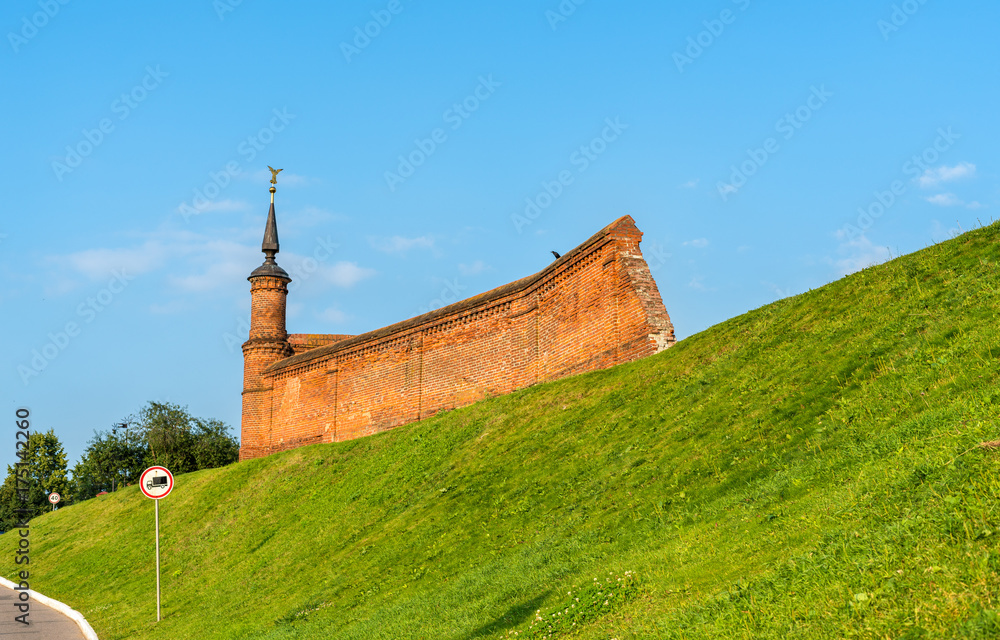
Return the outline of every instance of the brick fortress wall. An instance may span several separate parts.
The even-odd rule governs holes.
[[[244,403],[241,459],[260,457],[278,451],[315,443],[346,440],[376,433],[493,395],[503,394],[541,382],[630,361],[659,352],[675,342],[673,327],[639,247],[642,234],[629,216],[620,218],[537,274],[424,315],[354,337],[301,334],[288,335],[289,352],[295,352],[263,369],[253,389],[252,417],[247,415],[248,405]]]

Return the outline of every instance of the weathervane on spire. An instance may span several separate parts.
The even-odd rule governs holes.
[[[284,170],[282,169],[278,169],[276,170],[269,166],[268,165],[268,169],[271,171],[272,177],[270,181],[271,185],[276,185],[277,183],[277,174]]]
[[[268,168],[271,172],[272,176],[270,182],[272,185],[269,190],[271,195],[271,202],[273,207],[274,199],[274,195],[276,191],[277,175],[284,169],[275,169],[268,165]]]
[[[275,169],[269,166],[272,176],[270,181],[272,185],[269,189],[270,195],[270,204],[262,247],[262,250],[266,257],[264,265],[257,270],[251,275],[262,275],[261,269],[265,269],[266,273],[276,273],[286,278],[288,274],[279,268],[275,261],[275,255],[279,250],[274,201],[277,181],[277,175],[283,169]]]

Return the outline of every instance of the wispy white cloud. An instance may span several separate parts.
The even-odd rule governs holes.
[[[924,174],[917,179],[919,184],[922,188],[929,188],[945,182],[949,182],[963,178],[974,176],[976,171],[976,165],[966,162],[962,162],[952,167],[944,166],[925,170]]]
[[[826,262],[836,268],[840,276],[844,276],[883,262],[891,258],[891,252],[887,247],[875,246],[866,236],[862,235],[848,240],[839,246],[838,251],[843,257],[837,259],[827,258]],[[838,231],[836,235],[840,238],[844,237],[843,231]]]
[[[152,313],[158,315],[171,315],[188,311],[189,307],[183,300],[175,299],[162,304],[155,303],[150,305],[149,310]]]
[[[403,253],[412,249],[433,249],[435,244],[434,238],[428,235],[412,238],[408,238],[396,235],[388,238],[371,237],[369,240],[371,246],[377,250],[387,253]]]
[[[188,232],[165,231],[143,235],[149,239],[141,244],[133,247],[91,249],[62,256],[51,256],[46,260],[56,268],[50,278],[57,283],[62,282],[64,291],[69,289],[65,283],[81,276],[93,282],[109,278],[115,269],[131,277],[141,276],[171,267],[165,280],[171,288],[184,293],[206,293],[225,288],[244,279],[261,259],[259,249],[233,241],[209,238]],[[158,313],[167,313],[171,311],[167,303],[151,311]]]
[[[227,288],[248,277],[248,267],[261,261],[259,249],[228,240],[203,240],[198,242],[172,246],[172,252],[178,256],[186,256],[185,260],[177,266],[190,272],[186,275],[168,275],[168,282],[179,291],[193,293],[206,293]]]
[[[139,241],[125,247],[99,248],[47,257],[46,262],[49,268],[44,290],[51,296],[65,295],[89,281],[98,282],[111,278],[115,269],[130,277],[156,275],[166,286],[164,291],[181,297],[243,290],[247,275],[264,260],[259,247],[259,229],[245,243],[242,229],[229,229],[207,236],[184,230],[164,229],[156,232],[138,234]],[[295,281],[309,280],[310,293],[318,293],[329,286],[347,288],[375,275],[376,271],[353,262],[317,262],[314,258],[283,252],[278,257],[279,263],[289,271]],[[149,312],[162,314],[178,312],[183,308],[166,299],[149,308]],[[307,258],[316,266],[306,266]],[[237,239],[221,240],[220,236]]]
[[[467,277],[477,275],[486,271],[492,270],[492,268],[481,260],[477,260],[469,265],[463,264],[459,264],[458,267],[460,274]]]
[[[57,275],[48,281],[45,285],[44,290],[47,297],[57,298],[75,290],[79,287],[79,282],[71,278],[62,277]]]
[[[705,279],[705,275],[694,275],[688,284],[689,287],[699,291],[709,292],[717,289],[706,287],[704,283]]]
[[[947,207],[960,206],[965,203],[953,193],[943,193],[923,198],[927,201],[934,205]]]
[[[285,216],[286,220],[292,221],[299,226],[314,226],[325,223],[335,221],[345,221],[348,219],[345,215],[338,214],[313,206],[307,206],[301,210]]]
[[[954,193],[943,193],[923,198],[928,202],[937,206],[950,207],[964,206],[969,209],[976,210],[984,207],[977,201],[967,203],[959,198]]]
[[[192,207],[199,213],[220,212],[226,212],[245,211],[249,210],[249,205],[244,201],[227,199],[218,201],[210,200],[206,201],[197,206]],[[177,212],[184,213],[184,209],[186,205],[182,205],[177,208]]]
[[[683,246],[690,246],[696,248],[704,248],[709,245],[709,241],[705,238],[699,238],[692,240],[683,242]]]
[[[333,265],[320,267],[319,272],[322,278],[336,286],[344,288],[349,288],[362,281],[375,275],[376,271],[372,269],[358,266],[356,262],[340,261]]]
[[[130,276],[140,275],[158,268],[163,265],[168,255],[165,246],[155,241],[148,241],[139,247],[112,249],[108,248],[90,249],[63,256],[51,256],[48,262],[67,267],[93,281],[107,279],[114,270],[126,271]]]
[[[169,276],[168,281],[173,287],[183,292],[202,293],[211,292],[231,285],[245,278],[247,274],[246,263],[228,261],[210,264],[203,271],[185,276]]]
[[[679,188],[684,188],[693,189],[697,187],[700,181],[699,179],[695,179],[681,184]]]
[[[335,307],[330,307],[317,314],[320,319],[333,325],[342,325],[348,318],[347,314]]]
[[[347,216],[313,206],[307,206],[302,209],[293,211],[279,211],[279,228],[281,237],[293,238],[306,233],[312,234],[315,227],[326,227],[321,231],[326,232],[332,230],[331,223],[343,222],[349,220]],[[263,226],[255,232],[259,237],[263,231]],[[265,212],[261,211],[262,219]]]
[[[766,281],[761,281],[761,284],[773,293],[777,299],[787,298],[791,296],[791,290],[787,287],[784,289],[774,283]]]
[[[959,227],[947,227],[937,220],[932,221],[930,236],[934,242],[943,242],[956,237],[964,233],[964,230]]]

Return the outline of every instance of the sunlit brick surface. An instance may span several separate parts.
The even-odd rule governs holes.
[[[372,434],[450,409],[541,382],[634,360],[661,351],[675,342],[673,327],[639,247],[642,234],[628,215],[616,221],[538,274],[424,315],[356,337],[284,333],[284,284],[274,278],[253,287],[253,314],[251,338],[244,347],[245,369],[241,460],[309,444],[345,440]]]

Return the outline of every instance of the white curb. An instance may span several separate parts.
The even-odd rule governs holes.
[[[100,640],[82,614],[74,610],[67,605],[52,599],[33,590],[29,590],[30,597],[35,600],[61,613],[76,622],[84,636],[88,640]],[[0,576],[0,584],[12,589],[18,585]]]

